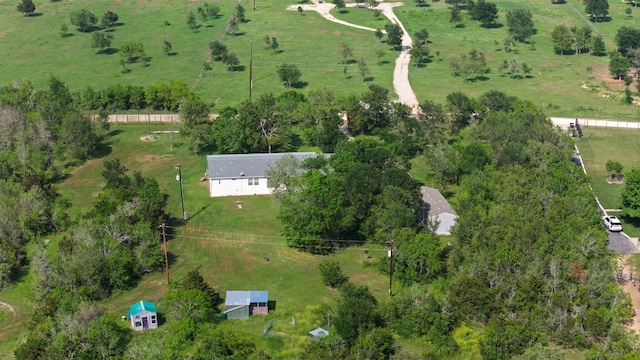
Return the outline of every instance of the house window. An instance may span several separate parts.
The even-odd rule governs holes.
[[[137,328],[142,326],[141,322],[136,321],[135,323],[135,327]]]
[[[259,185],[259,178],[248,178],[248,185],[253,186],[251,185],[255,186]]]
[[[157,316],[153,315],[151,317],[151,323],[155,324],[156,322],[156,317]]]
[[[140,319],[140,315],[138,314],[139,315],[135,315],[135,319]]]

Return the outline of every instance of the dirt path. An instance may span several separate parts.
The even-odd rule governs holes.
[[[623,281],[620,285],[623,290],[629,294],[632,300],[632,304],[634,312],[634,315],[631,323],[627,325],[628,328],[640,332],[640,281],[636,281],[635,285],[632,281]],[[627,261],[628,255],[624,255],[619,257],[619,263],[623,269],[623,278],[629,279],[633,269],[634,279],[635,278],[640,278],[640,269],[634,269],[626,265]]]
[[[396,60],[393,76],[393,85],[397,97],[396,101],[408,106],[412,109],[412,113],[416,114],[418,110],[418,103],[417,98],[410,84],[408,76],[409,74],[410,55],[409,50],[412,45],[412,40],[403,25],[396,16],[393,11],[393,7],[405,5],[401,2],[389,3],[381,2],[376,8],[392,22],[397,24],[401,27],[403,34],[400,54]],[[295,11],[300,6],[303,10],[316,11],[327,20],[347,26],[370,31],[377,31],[375,29],[343,21],[336,18],[329,13],[336,5],[324,2],[320,3],[316,0],[312,0],[314,4],[302,5],[290,5],[287,10]],[[347,4],[348,7],[354,7],[358,4]]]

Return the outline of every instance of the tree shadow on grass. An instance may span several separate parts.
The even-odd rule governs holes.
[[[103,52],[97,52],[99,53],[107,55],[112,55],[116,53],[118,53],[119,50],[115,48],[113,48],[109,47],[111,48],[107,48],[103,50],[101,51]]]
[[[382,61],[378,61],[378,65],[385,65],[390,63],[390,61],[386,60],[380,60]]]
[[[347,61],[346,59],[346,64],[353,64],[357,63],[357,60],[353,59],[348,59]]]
[[[308,86],[308,82],[304,81],[299,81],[294,83],[293,83],[291,87],[297,89],[302,89],[307,87]]]
[[[368,76],[370,77],[365,77],[363,80],[364,83],[369,82],[375,81],[373,80],[376,79],[372,76]]]
[[[65,33],[60,37],[65,38],[75,36],[75,34],[71,33]]]
[[[595,19],[596,18],[591,18],[591,22],[596,23],[607,23],[612,21],[612,18],[609,16],[605,16],[598,18],[597,22]]]
[[[464,79],[465,82],[470,83],[489,81],[489,77],[482,75],[480,76],[476,76],[478,77]]]
[[[44,15],[41,13],[33,13],[31,14],[30,14],[26,17],[38,17]]]
[[[484,28],[489,29],[498,29],[503,27],[505,26],[501,23],[490,23],[492,24],[483,25]]]

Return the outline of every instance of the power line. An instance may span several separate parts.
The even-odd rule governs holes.
[[[317,241],[322,241],[340,243],[362,243],[366,241],[354,239],[334,239],[312,238],[308,238],[288,237],[276,235],[266,235],[247,233],[240,233],[228,232],[216,231],[205,229],[184,228],[178,227],[166,226],[167,228],[174,229],[184,229],[188,231],[202,232],[210,234],[214,234],[234,236],[251,236],[261,238],[269,238],[287,240]],[[184,236],[181,232],[181,234],[177,236]]]
[[[284,246],[294,248],[326,249],[335,249],[335,246],[328,246],[306,245],[301,245],[282,243],[274,243],[254,241],[237,240],[233,239],[216,238],[197,236],[184,235],[180,235],[175,237],[183,238],[205,240],[219,242],[225,242],[242,244],[263,245],[280,246]],[[387,249],[367,248],[339,248],[342,250],[375,251],[387,251]]]

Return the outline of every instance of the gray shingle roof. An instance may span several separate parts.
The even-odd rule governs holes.
[[[236,178],[243,177],[264,177],[265,170],[287,153],[259,153],[255,154],[240,154],[218,155],[207,155],[208,170],[207,170],[209,178],[214,179]],[[314,158],[318,155],[313,152],[296,152],[291,154],[299,160],[300,162],[308,158]]]
[[[422,199],[424,203],[428,204],[428,212],[429,216],[440,215],[438,214],[448,213],[458,215],[441,193],[437,189],[425,186],[421,186],[420,190],[422,194]]]

